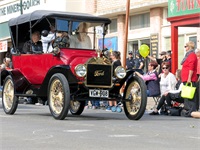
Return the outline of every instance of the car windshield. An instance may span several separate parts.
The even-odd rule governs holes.
[[[84,22],[72,21],[61,19],[57,19],[55,20],[56,24],[56,41],[59,42],[61,41],[63,37],[69,37],[70,45],[69,43],[69,48],[73,48],[88,49],[94,49],[98,46],[97,43],[98,43],[96,37],[97,30],[98,28],[98,32],[103,30],[102,26],[98,23]],[[66,38],[63,40],[67,40]]]

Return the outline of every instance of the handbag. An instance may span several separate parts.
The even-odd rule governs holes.
[[[169,108],[168,111],[168,115],[173,116],[180,116],[181,114],[181,112],[183,108],[181,107],[171,107],[173,108]]]
[[[186,85],[183,85],[181,93],[181,97],[184,98],[193,99],[195,93],[196,87],[192,87],[192,83],[190,81],[190,87],[187,82]]]

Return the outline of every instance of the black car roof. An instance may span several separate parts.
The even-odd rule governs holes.
[[[58,11],[44,10],[37,10],[30,13],[21,15],[18,17],[10,19],[8,23],[9,26],[14,26],[20,24],[21,24],[32,21],[50,17],[57,18],[67,18],[67,20],[85,21],[92,22],[101,22],[107,24],[111,23],[111,20],[107,18],[95,16],[90,14],[83,13],[65,12]]]

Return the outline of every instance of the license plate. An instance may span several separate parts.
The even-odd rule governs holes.
[[[97,97],[108,98],[109,96],[109,91],[107,90],[102,90],[94,89],[90,89],[89,92],[89,97]]]

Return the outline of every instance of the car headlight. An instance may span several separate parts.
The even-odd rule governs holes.
[[[124,67],[120,66],[118,66],[115,70],[115,76],[120,79],[123,79],[126,75],[126,71]]]
[[[87,73],[86,66],[82,64],[80,64],[75,67],[75,71],[76,75],[80,77],[84,77],[86,74]]]

